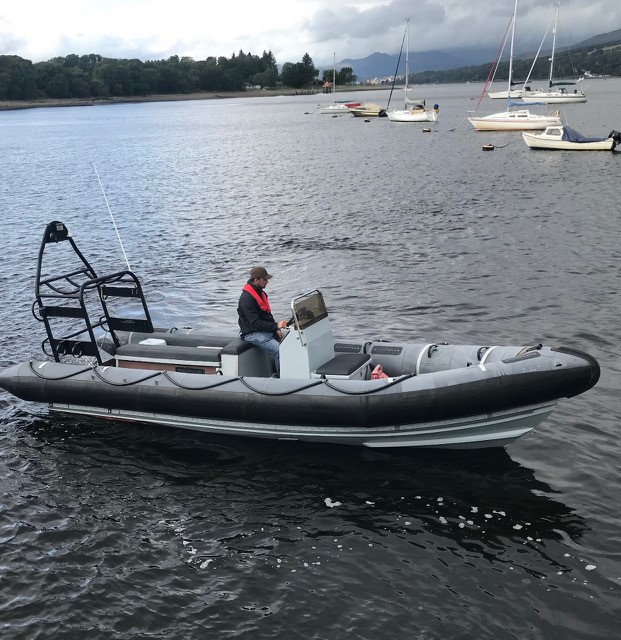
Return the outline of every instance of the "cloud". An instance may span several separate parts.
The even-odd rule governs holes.
[[[513,0],[491,2],[485,0],[367,0],[358,3],[347,0],[272,0],[268,3],[246,0],[224,3],[208,3],[202,0],[92,0],[85,2],[79,0],[31,0],[27,2],[5,2],[0,10],[0,53],[17,55],[35,61],[72,54],[98,53],[110,57],[134,57],[142,59],[161,59],[176,55],[203,59],[209,56],[228,56],[241,50],[259,55],[270,49],[279,63],[300,61],[304,53],[309,53],[317,65],[331,65],[333,53],[342,59],[364,57],[376,51],[395,54],[399,49],[406,17],[411,17],[410,45],[411,51],[442,50],[466,46],[497,47],[506,29],[513,10]],[[616,0],[595,0],[590,3],[576,0],[564,0],[560,13],[558,42],[567,45],[621,27],[621,4]],[[517,52],[536,49],[553,15],[552,0],[520,0],[516,33]]]
[[[332,6],[319,9],[308,23],[308,30],[312,40],[319,44],[332,41],[340,43],[340,49],[350,48],[356,51],[366,51],[366,55],[380,48],[384,51],[393,52],[399,48],[406,18],[411,18],[411,33],[415,32],[419,24],[423,30],[428,30],[433,25],[439,25],[446,20],[445,8],[432,0],[423,0],[416,4],[415,16],[412,16],[412,2],[407,0],[394,0],[388,4],[363,8],[352,6],[336,9]],[[424,25],[422,20],[417,16],[424,16]]]
[[[9,32],[6,32],[0,29],[0,55],[14,55],[14,52],[20,50],[27,46],[27,41]]]

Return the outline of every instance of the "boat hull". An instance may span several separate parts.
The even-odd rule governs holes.
[[[547,137],[543,134],[533,134],[523,131],[522,136],[526,144],[533,149],[560,150],[585,151],[593,151],[597,150],[610,151],[614,149],[616,142],[611,138],[597,141],[587,142],[574,142],[563,140],[558,137]]]
[[[384,109],[378,105],[371,103],[363,103],[361,106],[355,107],[351,109],[351,113],[356,117],[384,117],[386,113],[385,109]]]
[[[507,445],[533,430],[553,412],[556,402],[525,407],[519,410],[513,410],[450,420],[368,428],[352,426],[326,425],[292,425],[272,423],[252,423],[229,420],[116,409],[105,409],[69,404],[52,403],[49,410],[61,413],[83,415],[98,418],[179,428],[204,433],[307,442],[362,446],[373,448],[394,448],[407,447],[459,449],[499,448]]]
[[[522,110],[513,112],[504,112],[487,116],[477,117],[473,116],[468,118],[470,122],[477,131],[510,131],[533,130],[542,130],[550,126],[561,125],[560,117],[555,114],[550,116],[544,116],[536,114],[531,114],[527,111]]]
[[[352,109],[351,112],[355,117],[369,118],[370,117],[379,117],[382,115],[381,111],[373,110],[356,109]]]
[[[526,104],[534,104],[543,102],[547,104],[558,104],[581,103],[587,102],[587,96],[581,93],[576,94],[550,93],[537,93],[533,92],[526,95],[522,94],[521,99]]]
[[[492,99],[517,99],[521,98],[523,94],[523,90],[512,90],[509,96],[509,91],[505,90],[503,91],[491,92],[487,92],[488,97]]]
[[[390,121],[397,122],[435,122],[438,118],[438,112],[434,110],[396,110],[387,112],[387,116]]]
[[[331,105],[323,107],[320,106],[319,111],[320,114],[333,115],[343,115],[351,113],[351,110],[355,108],[361,104],[357,102],[355,103],[335,103]]]
[[[501,447],[533,429],[550,413],[559,398],[577,395],[592,387],[599,380],[599,366],[593,357],[569,349],[419,345],[399,345],[392,343],[369,343],[378,360],[387,367],[406,366],[409,373],[378,379],[309,378],[303,379],[207,375],[188,372],[44,362],[28,362],[0,371],[0,387],[25,400],[48,403],[56,411],[171,426],[207,432],[381,447],[439,447],[472,448]],[[352,353],[355,343],[339,343],[344,352]],[[467,362],[454,368],[465,355]]]

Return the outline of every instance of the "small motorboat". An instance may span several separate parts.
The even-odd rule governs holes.
[[[535,149],[564,150],[601,150],[612,151],[621,141],[621,133],[614,130],[610,132],[607,138],[587,137],[567,126],[557,125],[548,127],[542,132],[538,133],[522,132],[523,139],[530,148]]]
[[[561,398],[576,396],[595,386],[601,370],[593,356],[568,348],[532,345],[453,345],[437,342],[411,343],[333,338],[328,310],[319,289],[293,297],[288,331],[280,345],[280,377],[275,377],[267,354],[235,335],[221,335],[187,328],[155,329],[139,279],[129,269],[99,276],[77,247],[66,226],[56,220],[47,225],[39,253],[33,315],[44,324],[47,336],[42,345],[48,359],[20,363],[0,371],[0,387],[24,400],[47,403],[52,411],[116,420],[183,428],[202,432],[376,447],[418,447],[469,448],[502,447],[532,430],[548,416]],[[52,247],[71,249],[72,268],[53,276],[48,259]],[[70,265],[65,255],[61,264]]]
[[[374,103],[363,103],[358,106],[351,109],[351,113],[356,117],[362,117],[366,118],[371,117],[386,117],[387,113],[385,109],[378,105]]]

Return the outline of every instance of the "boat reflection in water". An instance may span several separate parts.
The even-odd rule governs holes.
[[[50,477],[64,478],[74,474],[77,467],[91,468],[94,457],[100,469],[129,468],[147,485],[168,484],[209,488],[210,501],[219,496],[232,508],[245,509],[246,502],[261,504],[263,522],[273,521],[272,529],[263,523],[264,530],[247,533],[269,538],[278,532],[283,513],[288,513],[312,540],[336,535],[325,522],[331,514],[349,535],[397,536],[422,548],[454,541],[464,558],[466,552],[507,563],[507,553],[515,543],[522,556],[527,552],[524,543],[529,541],[529,553],[536,555],[538,563],[551,561],[556,572],[560,559],[543,558],[543,542],[549,555],[551,543],[578,542],[587,529],[587,523],[576,511],[564,504],[548,484],[537,479],[533,470],[513,460],[504,448],[479,451],[383,450],[264,440],[259,447],[255,440],[151,427],[147,432],[139,425],[125,425],[123,429],[102,430],[99,419],[53,414],[21,418],[28,433],[47,448],[61,448],[65,456],[48,456]],[[231,502],[231,492],[241,500]]]

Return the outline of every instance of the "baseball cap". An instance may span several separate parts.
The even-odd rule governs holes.
[[[271,279],[273,276],[269,274],[265,268],[260,266],[256,266],[258,267],[253,267],[250,271],[250,279],[258,279],[260,278]]]

